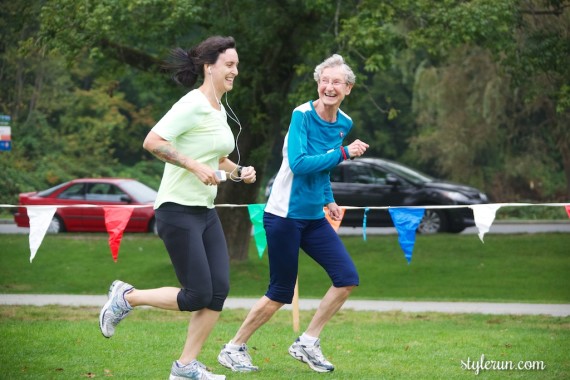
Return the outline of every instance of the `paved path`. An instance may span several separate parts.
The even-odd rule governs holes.
[[[546,315],[564,317],[570,316],[570,304],[538,304],[504,303],[466,302],[423,302],[355,300],[348,300],[342,308],[360,311],[375,311],[430,312],[457,313],[500,314],[525,315]],[[76,306],[91,306],[100,307],[106,303],[107,295],[55,295],[21,294],[0,294],[0,305],[34,305],[38,306],[53,305]],[[228,298],[224,307],[234,309],[241,308],[250,309],[257,300],[256,298]],[[309,310],[316,309],[319,303],[319,299],[301,299],[298,306],[302,310]],[[286,305],[284,310],[290,310],[292,306]]]

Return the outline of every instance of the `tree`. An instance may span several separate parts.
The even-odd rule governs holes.
[[[139,146],[151,127],[186,90],[176,86],[158,66],[172,46],[190,47],[210,34],[234,35],[240,56],[240,74],[227,100],[241,121],[242,131],[238,142],[240,163],[256,165],[259,180],[254,187],[231,183],[221,185],[217,202],[249,204],[264,201],[258,194],[265,173],[272,174],[280,161],[280,151],[293,107],[317,95],[312,75],[315,65],[333,53],[341,53],[356,71],[357,85],[342,106],[355,120],[353,136],[371,143],[370,154],[398,159],[434,174],[479,185],[503,199],[522,197],[536,199],[555,197],[561,186],[568,192],[570,171],[568,107],[570,96],[567,29],[569,0],[470,0],[404,0],[396,2],[365,0],[297,0],[260,2],[253,0],[218,1],[132,0],[118,1],[22,0],[2,8],[9,17],[0,24],[0,79],[10,87],[0,95],[1,105],[17,118],[18,143],[27,148],[0,158],[8,173],[2,193],[14,195],[22,188],[37,189],[37,184],[86,173],[142,176],[151,186],[159,182],[162,165]],[[220,209],[232,259],[246,259],[250,228],[245,208]],[[92,148],[88,154],[79,155],[77,140]],[[62,157],[77,157],[77,165],[64,161]],[[560,184],[564,167],[566,187]],[[233,123],[234,135],[241,129]],[[239,160],[235,151],[230,158]]]
[[[510,188],[500,196],[529,195],[516,192],[521,183],[557,182],[548,176],[555,176],[561,161],[566,175],[566,197],[570,196],[570,171],[568,159],[568,145],[570,130],[568,123],[568,87],[570,76],[568,60],[570,45],[567,32],[569,23],[568,1],[509,0],[505,1],[478,0],[472,1],[447,0],[439,2],[412,0],[391,3],[362,1],[355,16],[345,21],[342,37],[350,51],[362,59],[365,71],[372,73],[390,67],[400,52],[407,50],[427,53],[424,61],[416,66],[415,108],[419,129],[412,145],[425,161],[435,164],[443,173],[458,179],[467,172],[489,187],[497,188],[495,181],[506,179],[501,186]],[[491,157],[499,158],[502,165],[491,175],[480,172],[481,159],[489,151]],[[494,76],[486,78],[488,87],[472,88],[481,84],[475,75],[482,74],[485,67],[490,68]],[[517,170],[517,165],[524,157],[533,157],[533,171]],[[482,123],[488,126],[487,133],[473,139],[469,131]],[[491,137],[499,138],[497,150],[480,150]],[[536,197],[556,197],[554,188],[530,195]],[[498,101],[504,108],[491,110],[489,100]],[[478,111],[493,111],[489,115]],[[547,168],[546,175],[539,175]],[[492,57],[492,63],[484,57]]]
[[[6,203],[15,203],[17,193],[45,188],[79,176],[94,176],[113,175],[118,161],[114,151],[131,147],[132,139],[128,135],[118,141],[115,136],[121,136],[125,130],[144,124],[145,109],[139,110],[120,93],[113,95],[108,81],[90,58],[78,54],[74,61],[66,63],[58,52],[50,51],[47,45],[39,43],[38,34],[39,30],[38,21],[42,10],[41,3],[29,1],[7,4],[3,9],[6,15],[1,25],[2,29],[0,61],[0,78],[5,87],[0,95],[2,111],[12,117],[13,150],[1,155],[0,162],[4,179],[0,185],[0,195]]]
[[[47,1],[43,9],[41,41],[47,46],[72,60],[85,54],[106,65],[106,70],[100,75],[115,79],[118,91],[122,91],[123,85],[121,66],[126,65],[133,69],[142,70],[141,76],[157,76],[157,65],[171,47],[178,46],[189,47],[211,34],[233,35],[236,39],[240,60],[240,72],[236,87],[227,98],[239,115],[242,129],[239,140],[240,164],[255,164],[261,179],[265,169],[264,164],[275,147],[282,144],[282,132],[286,129],[292,109],[288,97],[297,87],[303,87],[307,76],[326,53],[330,53],[335,42],[329,27],[338,9],[326,1],[312,2],[307,1],[267,2],[262,8],[257,1],[249,0],[226,2],[197,1],[193,2],[134,0],[119,2],[107,0],[78,2],[71,0]],[[246,209],[219,209],[229,245],[230,255],[235,260],[247,259],[250,227]],[[220,187],[217,203],[255,203],[261,180],[255,186],[227,183]],[[165,84],[169,91],[158,88],[163,94],[170,93],[166,102],[156,105],[152,114],[160,116],[180,94],[181,90]],[[328,34],[327,38],[318,43],[316,37]],[[234,125],[234,133],[238,134],[239,126]],[[239,160],[235,153],[231,158]]]

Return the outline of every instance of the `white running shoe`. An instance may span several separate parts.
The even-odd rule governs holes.
[[[123,320],[133,309],[124,298],[125,294],[133,289],[133,286],[119,280],[115,280],[110,287],[108,294],[109,298],[108,300],[101,310],[99,318],[100,329],[102,333],[107,339],[114,335],[115,328],[121,320]]]
[[[228,345],[224,345],[224,347],[218,356],[218,361],[221,365],[230,369],[236,372],[248,372],[257,371],[258,367],[253,365],[252,362],[251,356],[249,355],[247,345],[244,343],[236,350],[228,348]]]
[[[297,340],[290,346],[289,351],[290,355],[296,359],[303,362],[308,364],[313,371],[322,372],[331,372],[335,370],[333,364],[326,360],[326,359],[322,353],[320,346],[320,341],[318,338],[314,345],[304,345],[300,343],[300,339],[298,337]]]
[[[184,380],[188,379],[197,380],[225,380],[227,376],[223,375],[217,375],[212,373],[207,370],[206,366],[197,360],[194,360],[193,362],[185,366],[180,365],[176,360],[171,367],[171,372],[168,380]]]

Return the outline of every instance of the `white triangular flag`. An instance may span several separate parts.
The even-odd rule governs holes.
[[[30,259],[30,263],[31,263],[37,252],[49,227],[57,208],[56,206],[35,206],[33,207],[26,207],[30,223],[30,227],[29,242],[31,254]]]
[[[481,204],[477,205],[470,205],[469,207],[473,210],[475,223],[478,229],[479,233],[478,235],[481,241],[484,243],[483,238],[485,234],[489,231],[492,224],[496,216],[496,212],[501,206],[497,204]]]

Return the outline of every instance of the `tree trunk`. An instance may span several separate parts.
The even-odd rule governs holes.
[[[558,116],[557,125],[557,135],[558,146],[562,159],[562,163],[566,181],[566,191],[565,198],[566,200],[570,199],[570,130],[570,111],[566,111]]]
[[[570,151],[567,150],[562,152],[563,161],[563,165],[566,181],[566,200],[570,199]]]
[[[249,216],[248,209],[245,205],[255,203],[255,196],[258,190],[259,182],[249,185],[240,182],[236,183],[228,180],[219,186],[216,200],[216,204],[238,204],[245,206],[243,207],[217,207],[216,209],[220,218],[224,231],[231,261],[245,261],[248,257],[249,244],[251,240],[252,225]]]

